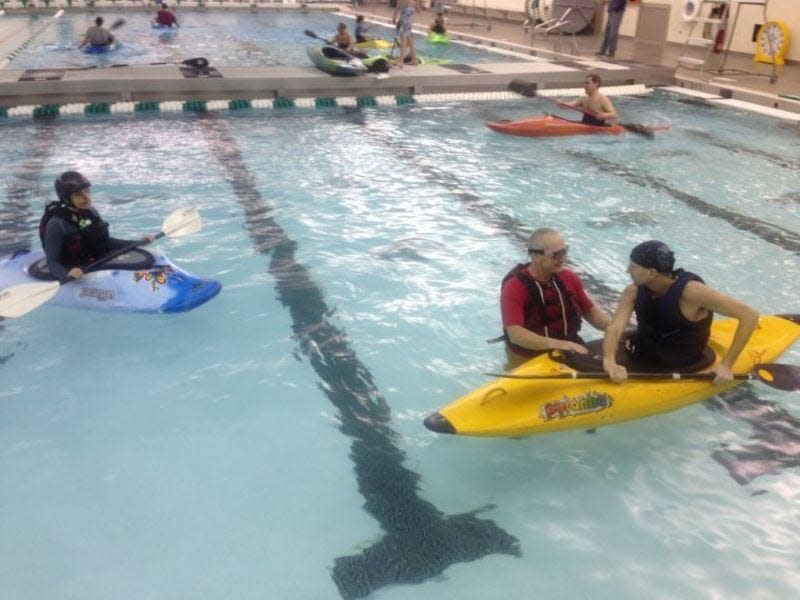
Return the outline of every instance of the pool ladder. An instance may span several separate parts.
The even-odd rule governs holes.
[[[730,0],[686,0],[683,5],[683,19],[690,23],[689,31],[677,61],[676,70],[681,67],[702,72],[708,68],[712,56],[721,53],[730,10]],[[706,16],[700,16],[705,12],[703,8],[707,5],[712,6]]]

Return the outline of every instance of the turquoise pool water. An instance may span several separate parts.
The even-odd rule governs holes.
[[[573,267],[587,274],[587,289],[609,308],[628,279],[624,269],[631,245],[654,236],[672,244],[680,264],[766,312],[798,312],[800,206],[796,134],[776,122],[724,109],[700,108],[661,94],[614,101],[627,121],[670,124],[653,142],[634,136],[534,140],[501,136],[482,126],[486,118],[513,118],[551,109],[541,101],[408,106],[400,108],[257,111],[221,115],[60,119],[56,122],[8,120],[0,124],[7,146],[0,255],[34,241],[35,227],[59,171],[78,167],[94,182],[94,200],[122,237],[157,231],[163,217],[179,206],[196,206],[206,220],[201,233],[159,244],[184,269],[223,281],[221,296],[190,313],[168,316],[93,313],[44,306],[23,318],[0,322],[0,515],[0,580],[8,598],[358,598],[372,591],[372,598],[788,598],[800,587],[795,558],[800,554],[797,396],[754,384],[680,411],[598,430],[518,439],[476,439],[434,435],[422,426],[422,418],[478,384],[505,362],[502,348],[483,341],[499,334],[498,285],[506,270],[524,258],[522,240],[538,225],[558,226],[570,239]],[[797,346],[781,360],[798,364]]]
[[[310,65],[305,48],[322,43],[303,34],[309,29],[322,38],[333,38],[338,21],[345,21],[352,34],[355,23],[353,19],[326,13],[284,13],[273,11],[222,11],[194,12],[177,8],[176,13],[181,27],[176,30],[160,30],[151,28],[150,24],[155,12],[115,12],[111,10],[94,13],[66,13],[59,19],[42,16],[29,17],[31,30],[47,27],[30,45],[13,59],[8,68],[17,69],[103,66],[117,63],[140,64],[175,62],[198,56],[205,57],[215,66],[243,66]],[[120,48],[107,54],[85,54],[77,49],[80,39],[97,14],[103,16],[107,27],[122,17],[126,24],[114,32],[121,44]],[[498,62],[498,54],[453,43],[446,45],[429,44],[424,37],[418,36],[417,45],[419,54],[433,58],[448,59],[455,63]],[[392,40],[393,30],[373,24],[369,34]],[[427,28],[427,13],[420,22],[420,29]],[[504,54],[502,61],[514,60]]]

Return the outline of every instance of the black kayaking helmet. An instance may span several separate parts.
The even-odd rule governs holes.
[[[655,240],[649,240],[634,247],[630,254],[630,260],[639,265],[646,268],[652,268],[661,273],[668,274],[673,272],[675,260],[673,253],[665,243]]]
[[[91,187],[90,181],[83,175],[76,171],[66,171],[57,178],[54,185],[57,196],[60,201],[69,203],[71,198],[72,194],[76,193]]]

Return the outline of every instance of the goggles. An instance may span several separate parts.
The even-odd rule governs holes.
[[[568,254],[569,248],[570,247],[566,246],[558,250],[552,251],[542,249],[538,249],[532,248],[528,250],[529,255],[536,254],[540,254],[546,257],[550,258],[554,260],[560,260],[564,259]]]

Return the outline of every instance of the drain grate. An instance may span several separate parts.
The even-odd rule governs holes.
[[[48,81],[61,80],[65,73],[65,69],[30,69],[23,72],[18,81]]]
[[[464,64],[443,64],[439,66],[456,71],[460,73],[467,74],[487,74],[491,72],[477,68],[472,65]]]

